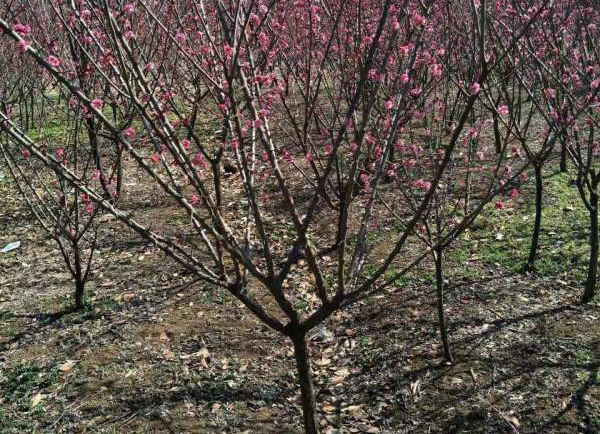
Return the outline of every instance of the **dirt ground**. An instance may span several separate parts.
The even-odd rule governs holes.
[[[12,241],[21,240],[21,248],[0,256],[0,433],[301,433],[299,391],[296,386],[291,344],[265,327],[231,297],[195,281],[152,246],[141,242],[114,222],[102,235],[95,270],[87,289],[87,305],[83,312],[70,312],[72,284],[52,241],[36,228],[36,223],[6,178],[0,182],[0,248]],[[323,430],[328,433],[600,433],[600,310],[598,302],[585,306],[577,305],[582,289],[571,279],[541,273],[524,276],[496,263],[472,256],[453,265],[464,272],[449,275],[447,306],[455,365],[444,365],[437,333],[433,288],[426,268],[391,290],[337,314],[312,334],[311,344]]]

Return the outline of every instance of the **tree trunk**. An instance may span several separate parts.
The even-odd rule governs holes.
[[[117,166],[116,173],[117,177],[116,188],[116,199],[120,198],[122,193],[123,179],[124,176],[123,171],[123,149],[119,149],[121,150],[117,150]]]
[[[541,227],[542,211],[543,189],[542,167],[534,164],[535,174],[535,184],[536,188],[535,207],[535,216],[534,229],[532,235],[528,260],[524,271],[528,271],[533,269],[535,265],[535,261],[539,244],[539,240]]]
[[[592,191],[590,198],[590,253],[587,279],[585,285],[585,289],[582,302],[586,303],[590,301],[594,298],[597,278],[598,260],[599,247],[598,242],[598,195]]]
[[[567,145],[566,138],[563,136],[561,139],[561,146],[560,167],[560,172],[565,173],[567,172]]]
[[[80,310],[83,308],[84,290],[85,283],[80,281],[78,281],[77,283],[76,281],[75,294],[75,308],[76,310]]]
[[[301,396],[305,434],[319,434],[318,418],[316,406],[316,402],[311,370],[310,359],[308,348],[304,334],[292,336],[296,365],[301,391]]]
[[[495,142],[495,151],[498,156],[502,153],[502,141],[499,126],[499,117],[497,113],[498,112],[492,111],[493,127]]]
[[[440,332],[444,353],[445,360],[451,363],[453,362],[453,358],[449,344],[445,314],[444,309],[444,288],[442,263],[443,259],[443,251],[441,248],[434,251],[434,255],[436,275],[437,312]]]

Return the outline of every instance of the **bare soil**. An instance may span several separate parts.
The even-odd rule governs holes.
[[[87,306],[83,312],[70,312],[72,284],[52,241],[37,229],[33,218],[6,179],[0,182],[0,247],[20,239],[21,248],[0,256],[0,433],[301,433],[300,410],[291,345],[259,322],[231,297],[195,281],[151,245],[145,244],[114,222],[106,225],[96,260],[96,270],[86,291]],[[323,429],[328,433],[600,433],[600,309],[597,302],[584,307],[577,304],[582,289],[574,282],[540,274],[520,275],[474,257],[466,261],[448,262],[448,270],[468,269],[469,273],[449,273],[447,308],[455,365],[443,363],[437,330],[433,290],[426,268],[390,291],[337,314],[312,334],[311,346]],[[167,205],[160,201],[140,210],[151,221],[151,212],[172,212]]]

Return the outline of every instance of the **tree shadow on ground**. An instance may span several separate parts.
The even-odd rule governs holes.
[[[393,303],[392,326],[384,330],[410,328],[410,335],[400,333],[399,345],[382,349],[362,365],[356,381],[367,384],[370,378],[386,369],[389,373],[380,388],[396,390],[397,405],[389,411],[399,412],[400,426],[419,419],[419,427],[446,434],[473,433],[565,433],[578,432],[600,434],[600,418],[587,403],[586,397],[600,382],[599,371],[600,361],[583,362],[575,357],[579,347],[588,349],[591,337],[561,337],[552,333],[553,325],[575,323],[578,318],[593,310],[591,306],[565,305],[534,310],[525,306],[513,315],[511,309],[494,319],[486,318],[488,305],[484,302],[472,304],[474,313],[459,321],[451,321],[451,343],[457,363],[449,366],[438,356],[441,352],[433,305],[434,297],[422,291],[419,296],[412,295]],[[521,427],[512,422],[511,405],[522,420]],[[388,322],[385,311],[390,315],[389,309],[381,309],[372,315]],[[421,392],[421,400],[430,400],[431,404],[414,406],[411,402],[417,400]],[[562,417],[572,410],[577,413],[574,423]],[[415,368],[409,370],[397,369],[405,360]],[[586,382],[579,385],[574,376],[587,374]],[[517,404],[511,404],[518,396],[525,396],[524,401]],[[564,409],[556,402],[561,399],[569,402]],[[558,380],[544,383],[546,377],[555,375]],[[560,389],[555,397],[551,392],[555,386]],[[543,409],[543,414],[536,414],[538,405]],[[427,296],[426,309],[420,300]],[[449,305],[456,306],[451,295]],[[483,279],[483,283],[491,281],[495,278]],[[460,381],[459,387],[451,381]],[[516,336],[513,343],[510,336]]]

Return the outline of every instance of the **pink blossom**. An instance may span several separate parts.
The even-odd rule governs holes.
[[[63,148],[59,148],[55,150],[55,156],[56,158],[59,162],[63,160],[64,156],[64,150]]]
[[[496,202],[495,206],[497,209],[502,210],[506,208],[506,206],[504,202],[500,201],[497,201],[499,202]]]
[[[595,80],[590,83],[591,89],[595,90],[599,88],[600,86],[600,79],[596,79],[598,80]]]
[[[269,45],[269,39],[266,33],[263,31],[258,35],[258,39],[260,44],[263,49],[267,49]]]
[[[424,25],[425,23],[425,19],[417,13],[413,13],[411,17],[411,21],[413,25],[418,27]]]
[[[182,32],[177,32],[175,36],[176,41],[181,44],[182,43],[187,39],[186,35]]]
[[[204,156],[200,153],[197,153],[192,162],[194,165],[199,166],[204,166],[205,162],[205,160]]]
[[[329,143],[324,146],[324,152],[327,154],[331,154],[333,152],[333,148],[332,144]]]
[[[190,202],[192,205],[196,205],[199,201],[199,197],[196,195],[192,195],[191,200],[190,198]]]
[[[128,139],[129,140],[134,139],[136,136],[136,131],[131,127],[126,128],[123,133],[124,137]]]
[[[56,57],[52,55],[48,57],[48,62],[52,67],[57,68],[59,67],[61,63],[59,59]]]
[[[429,190],[431,187],[431,182],[420,179],[413,182],[413,186],[417,188],[418,189],[425,190]]]
[[[390,110],[392,109],[394,105],[393,101],[389,100],[385,102],[385,108],[386,110]]]
[[[91,103],[92,107],[98,110],[101,110],[103,106],[104,103],[103,100],[99,99],[95,99],[91,101]]]
[[[422,91],[421,87],[418,87],[411,89],[410,94],[414,97],[416,97],[420,95]]]
[[[161,155],[158,153],[156,152],[152,154],[151,159],[155,165],[156,164],[159,163],[161,159]]]
[[[497,108],[497,110],[498,114],[503,115],[507,115],[509,112],[508,106],[507,105],[503,105]]]
[[[23,157],[27,159],[31,157],[31,152],[27,149],[23,149],[22,152]]]
[[[123,7],[123,11],[126,13],[133,13],[135,9],[135,6],[133,4],[129,3]]]
[[[515,188],[514,188],[510,190],[509,195],[512,198],[514,198],[518,196],[519,194],[518,190]]]
[[[400,80],[402,84],[406,84],[409,80],[409,76],[408,73],[404,73],[400,78]]]
[[[86,212],[90,214],[94,212],[95,208],[94,204],[92,202],[88,202],[85,208]]]
[[[181,140],[181,142],[184,149],[189,149],[191,144],[190,140],[186,139]]]
[[[438,64],[432,64],[430,68],[430,72],[433,78],[434,77],[439,77],[442,75],[443,71],[442,65]]]
[[[20,40],[18,43],[19,51],[24,53],[25,52],[30,48],[30,45],[24,40]]]
[[[282,152],[282,155],[283,159],[289,163],[292,162],[293,159],[289,150],[288,149],[284,149]]]
[[[544,90],[544,94],[546,98],[550,99],[554,99],[556,96],[556,90],[551,88],[548,88]]]
[[[361,181],[366,191],[368,192],[371,190],[371,186],[369,178],[367,174],[365,173],[361,173],[360,178]]]
[[[20,23],[18,23],[13,26],[13,31],[23,37],[28,36],[31,32],[31,28],[29,25],[25,25]]]
[[[469,94],[472,96],[478,95],[481,89],[481,87],[479,83],[473,83],[469,88]]]

